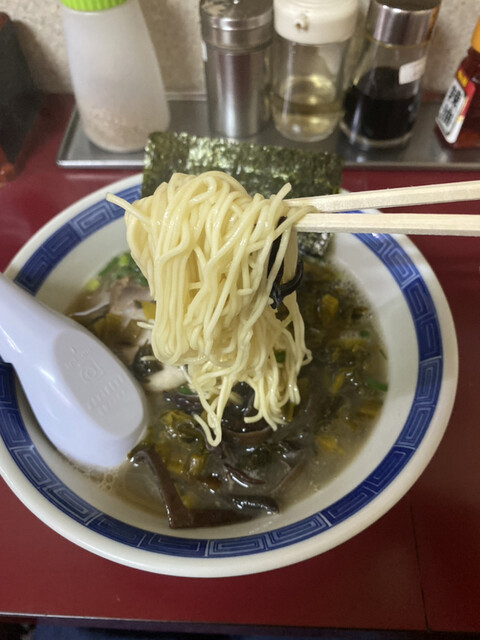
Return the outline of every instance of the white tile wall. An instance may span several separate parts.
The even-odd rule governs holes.
[[[149,25],[161,66],[167,90],[178,92],[203,92],[204,81],[198,8],[199,0],[140,0]],[[39,87],[48,92],[71,92],[58,0],[0,0],[0,11],[6,12],[15,23],[19,39],[27,58],[33,75]],[[480,0],[442,0],[437,27],[430,48],[427,69],[423,84],[424,89],[443,93],[448,86],[456,68],[468,48],[473,29],[480,12]],[[360,0],[362,9],[368,6],[369,0]]]

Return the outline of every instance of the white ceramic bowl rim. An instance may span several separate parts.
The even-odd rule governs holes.
[[[45,463],[34,445],[24,424],[16,396],[14,375],[11,366],[0,361],[0,435],[6,449],[17,467],[36,491],[55,508],[87,530],[84,540],[77,535],[77,543],[101,555],[144,569],[181,575],[211,575],[208,570],[198,572],[185,569],[150,567],[133,556],[125,562],[114,552],[102,549],[102,544],[92,540],[93,533],[136,550],[190,561],[210,559],[230,560],[271,551],[280,551],[286,547],[311,540],[331,530],[370,505],[370,512],[355,529],[354,534],[369,525],[392,506],[422,472],[427,462],[412,465],[405,483],[380,506],[372,506],[376,499],[404,471],[427,434],[436,410],[444,374],[445,358],[441,321],[428,284],[409,253],[410,243],[402,236],[359,234],[358,239],[368,247],[390,272],[406,301],[414,323],[418,346],[419,365],[415,394],[408,417],[396,441],[380,464],[357,486],[340,500],[298,522],[269,531],[241,537],[210,539],[200,537],[188,538],[154,533],[122,522],[95,508],[64,485]],[[72,217],[67,209],[42,229],[42,241],[34,252],[26,251],[24,261],[21,251],[12,264],[16,282],[35,295],[47,276],[73,248],[100,229],[118,219],[124,213],[118,207],[104,200],[105,188],[73,205],[81,211]],[[113,185],[109,189],[130,202],[140,197],[140,176],[134,176]],[[457,353],[454,335],[448,347],[449,376],[455,383],[445,403],[446,423],[452,406],[457,376]],[[212,575],[234,575],[253,571],[223,568]],[[441,316],[447,314],[447,330],[453,329],[446,301],[442,300]],[[290,557],[288,563],[315,555],[311,550]],[[431,445],[431,456],[443,434],[442,427]],[[263,570],[284,564],[277,559],[262,566]],[[11,484],[3,468],[5,479],[18,494],[17,488]],[[351,537],[352,531],[345,531],[343,539]],[[57,529],[65,535],[60,525]]]

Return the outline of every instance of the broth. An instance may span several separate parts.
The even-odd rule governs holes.
[[[304,278],[296,294],[305,324],[306,343],[314,359],[299,372],[298,383],[302,400],[298,406],[288,404],[284,408],[284,423],[274,431],[263,421],[246,424],[243,417],[253,414],[251,389],[243,383],[238,384],[222,419],[223,442],[214,448],[207,445],[202,430],[192,415],[203,409],[196,395],[187,385],[180,370],[164,367],[153,358],[148,340],[148,331],[137,322],[152,319],[155,309],[145,280],[127,253],[114,259],[86,287],[69,313],[108,344],[131,369],[146,389],[150,410],[150,423],[145,438],[113,473],[91,475],[108,491],[168,519],[171,527],[213,525],[275,513],[327,484],[349,464],[368,439],[380,412],[387,387],[386,379],[387,359],[372,310],[349,276],[337,269],[327,258],[315,259],[304,256]],[[184,511],[188,517],[171,517],[174,511]],[[281,367],[282,352],[276,357]]]

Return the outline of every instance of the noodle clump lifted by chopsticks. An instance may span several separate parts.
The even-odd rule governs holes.
[[[130,204],[111,194],[106,198],[124,207],[128,242],[132,255],[148,282],[151,294],[156,303],[156,315],[151,327],[151,342],[154,356],[164,364],[184,367],[188,382],[198,395],[204,410],[203,416],[196,416],[210,444],[217,445],[221,440],[221,417],[234,387],[238,382],[246,382],[253,389],[256,414],[245,419],[246,423],[263,419],[274,429],[283,422],[284,405],[289,402],[296,404],[300,401],[297,379],[300,368],[312,358],[304,343],[304,327],[294,292],[285,298],[281,315],[270,305],[272,285],[284,262],[284,279],[290,278],[297,264],[295,222],[306,213],[301,209],[289,210],[283,199],[290,189],[289,184],[268,199],[258,194],[252,198],[234,178],[221,172],[212,171],[197,175],[174,174],[168,183],[162,183],[152,195]],[[273,264],[269,265],[272,244],[278,237],[279,245]]]

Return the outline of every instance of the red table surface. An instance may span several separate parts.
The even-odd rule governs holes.
[[[303,629],[307,634],[326,628],[468,631],[480,631],[480,446],[478,376],[480,353],[480,238],[425,237],[413,238],[440,280],[452,310],[458,337],[460,362],[459,385],[454,409],[445,437],[427,469],[407,495],[382,518],[356,537],[323,555],[286,568],[255,575],[218,579],[187,579],[152,574],[120,566],[77,547],[46,527],[21,504],[4,482],[0,480],[0,613],[9,616],[70,619],[109,620],[112,625],[127,623],[129,627],[152,626],[222,630],[235,627],[286,633]],[[23,243],[56,213],[92,191],[131,173],[126,171],[68,170],[57,168],[55,158],[71,110],[71,98],[56,96],[48,98],[37,119],[21,174],[0,190],[0,269],[4,269]],[[385,171],[362,169],[344,171],[343,186],[351,191],[480,178],[480,172],[452,172],[447,165],[443,171]],[[480,202],[435,206],[435,211],[480,213]]]

